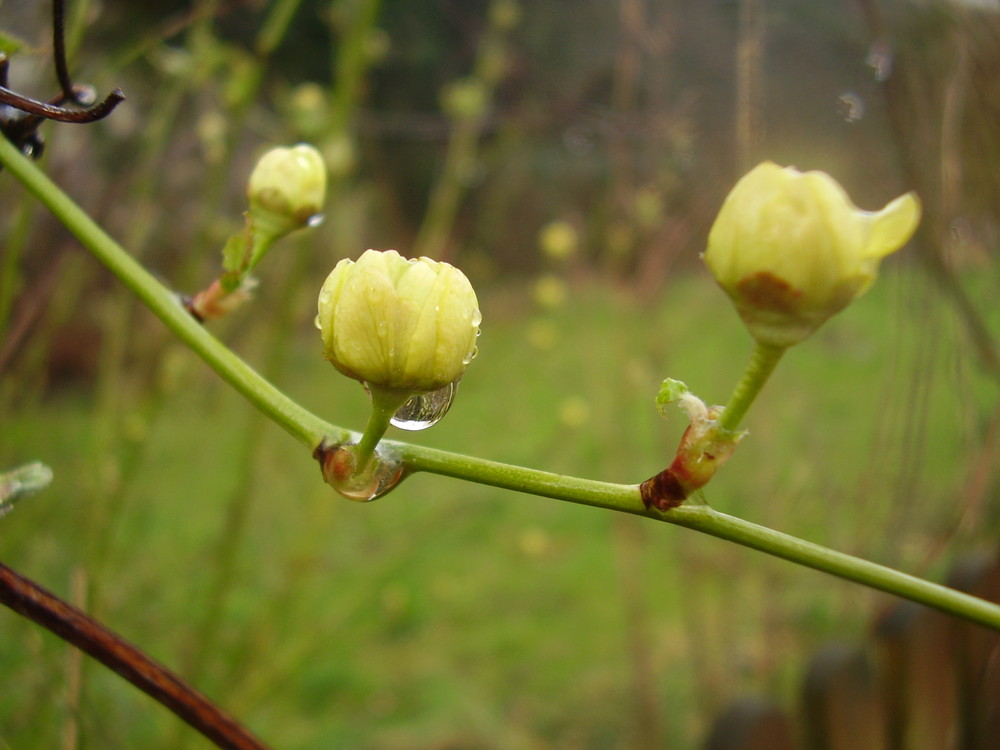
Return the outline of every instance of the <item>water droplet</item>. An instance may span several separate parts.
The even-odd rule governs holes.
[[[320,316],[317,314],[314,319],[314,324],[316,328],[322,330],[322,325]]]
[[[78,85],[73,87],[77,104],[85,107],[89,107],[97,102],[98,97],[96,88],[89,85]]]
[[[481,325],[482,321],[482,316],[481,312],[476,308],[473,313],[471,322],[472,326],[477,328]]]
[[[873,69],[875,79],[880,82],[887,80],[891,76],[894,60],[894,56],[888,43],[883,40],[877,40],[870,46],[865,62]]]
[[[434,425],[444,417],[450,407],[458,387],[459,379],[439,389],[428,393],[415,395],[406,402],[395,414],[391,420],[391,424],[401,429],[413,431],[422,430]]]
[[[345,498],[359,502],[369,502],[385,495],[401,482],[404,477],[403,465],[398,456],[381,445],[376,448],[375,454],[365,469],[359,473],[356,469],[357,459],[356,444],[340,444],[331,448],[321,447],[315,455],[319,458],[325,481]]]
[[[862,98],[853,92],[845,92],[838,97],[837,105],[838,109],[844,119],[851,123],[856,122],[864,117],[866,109],[864,101]]]
[[[324,222],[325,218],[324,214],[314,214],[307,219],[307,226],[312,227],[316,227],[320,225]]]

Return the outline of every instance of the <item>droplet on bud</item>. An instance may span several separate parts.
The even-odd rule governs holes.
[[[432,426],[442,419],[449,410],[458,387],[459,379],[441,388],[431,392],[414,395],[395,413],[391,420],[391,424],[401,429],[412,431],[422,430]]]
[[[357,466],[357,445],[344,443],[331,446],[323,444],[314,452],[314,456],[319,461],[325,481],[344,497],[357,502],[366,502],[374,500],[385,495],[401,482],[404,476],[403,465],[399,458],[388,449],[380,445],[366,467],[360,470]]]

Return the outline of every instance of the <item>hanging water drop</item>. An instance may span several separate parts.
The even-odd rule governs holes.
[[[839,96],[837,102],[837,107],[844,119],[848,122],[853,123],[858,121],[864,117],[866,111],[865,102],[860,96],[853,92],[848,91]]]
[[[341,444],[332,447],[320,446],[313,455],[319,460],[325,481],[345,498],[359,502],[368,502],[382,497],[399,484],[404,477],[403,465],[399,457],[381,445],[377,447],[374,455],[363,470],[357,470],[357,444]]]
[[[306,223],[308,227],[316,227],[320,225],[324,222],[325,218],[324,214],[314,214],[308,218]]]
[[[873,69],[875,80],[881,82],[886,81],[890,76],[892,72],[894,61],[894,57],[891,48],[887,42],[883,40],[876,40],[870,47],[865,60],[866,64]]]
[[[439,389],[428,393],[418,394],[412,397],[397,411],[390,421],[392,425],[405,430],[416,431],[425,429],[435,424],[443,418],[448,411],[456,393],[459,381],[457,380]]]

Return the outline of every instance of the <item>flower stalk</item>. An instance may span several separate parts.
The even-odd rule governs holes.
[[[771,345],[757,341],[754,346],[750,361],[741,379],[738,383],[719,419],[719,428],[728,431],[735,430],[786,351],[785,347]]]
[[[745,175],[728,194],[709,234],[708,247],[703,258],[712,275],[731,300],[756,343],[751,360],[726,407],[707,407],[676,381],[665,380],[657,401],[662,405],[678,399],[689,413],[690,422],[670,466],[640,485],[644,505],[664,512],[674,509],[711,480],[745,434],[735,430],[788,347],[800,343],[872,285],[882,258],[900,249],[915,231],[920,217],[920,202],[913,193],[900,196],[875,213],[857,209],[839,183],[823,172],[801,172],[765,161]]]
[[[375,390],[371,392],[372,402],[372,409],[361,439],[356,448],[357,470],[364,471],[375,454],[378,444],[389,428],[392,417],[406,402],[411,397],[411,393],[403,393],[381,390]]]
[[[223,317],[251,299],[257,283],[251,273],[277,240],[299,229],[309,226],[319,219],[326,192],[326,168],[318,151],[308,144],[270,149],[258,161],[248,180],[247,197],[249,208],[245,214],[244,230],[229,237],[222,250],[223,271],[214,282],[185,302],[188,311],[201,322]]]
[[[1000,606],[976,597],[718,512],[705,505],[688,504],[665,513],[644,506],[639,485],[615,484],[556,474],[394,441],[382,443],[397,455],[406,473],[423,471],[540,496],[628,513],[689,528],[914,601],[1000,631]],[[0,137],[0,164],[61,221],[77,239],[148,307],[180,339],[248,401],[319,456],[325,446],[350,441],[350,430],[327,423],[299,405],[264,379],[195,321],[178,303],[175,295],[144,269],[57,186],[7,140]]]

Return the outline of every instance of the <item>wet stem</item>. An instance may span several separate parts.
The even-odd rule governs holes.
[[[394,441],[388,444],[400,458],[407,474],[422,471],[539,496],[637,515],[682,526],[942,610],[1000,631],[1000,606],[967,594],[718,512],[704,504],[688,503],[666,512],[645,508],[638,484],[615,484],[562,475]],[[155,314],[182,341],[248,401],[312,451],[323,444],[348,442],[351,432],[327,422],[297,404],[246,364],[184,311],[174,295],[140,265],[67,196],[9,142],[0,137],[0,164],[62,222],[71,233]],[[746,374],[737,387],[727,410],[726,428],[735,428],[784,351],[757,345]],[[385,405],[372,416],[363,441],[363,451],[374,451],[393,412]]]

